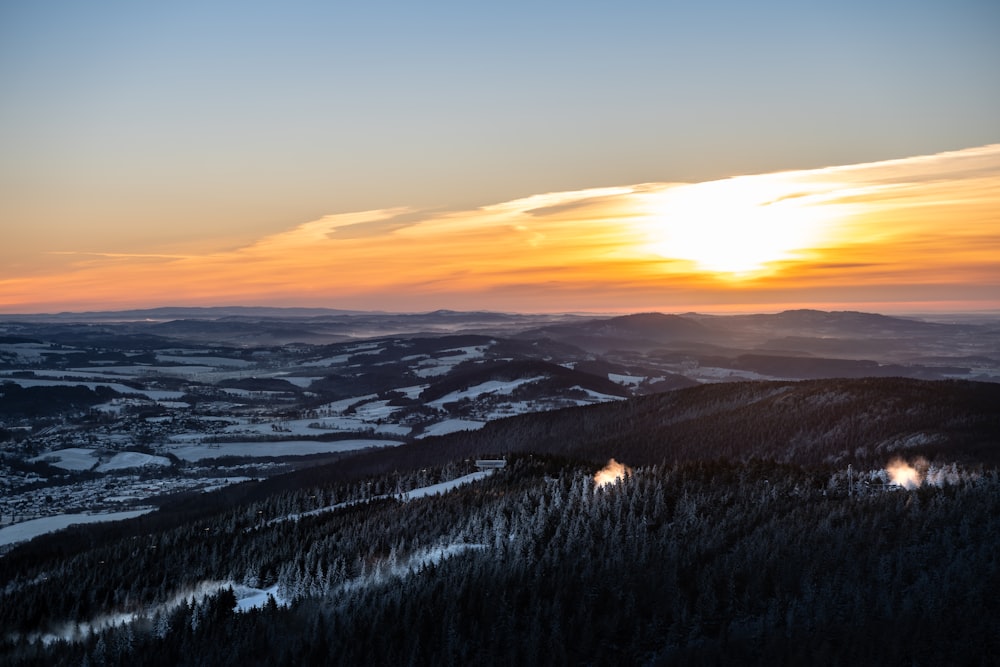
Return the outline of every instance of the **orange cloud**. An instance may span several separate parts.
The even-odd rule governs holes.
[[[0,275],[0,311],[29,312],[182,304],[287,304],[414,311],[441,307],[510,310],[590,310],[679,309],[772,305],[950,302],[1000,308],[1000,147],[996,146],[868,164],[749,176],[696,184],[651,184],[543,194],[466,211],[420,211],[388,209],[325,216],[236,249],[182,255],[90,253],[71,254],[60,268],[42,274],[12,268]]]

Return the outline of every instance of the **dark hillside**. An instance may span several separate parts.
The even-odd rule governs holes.
[[[733,317],[733,321],[745,321],[776,328],[795,329],[825,334],[874,335],[884,335],[889,334],[906,336],[938,332],[943,329],[947,329],[949,325],[918,320],[856,311],[835,311],[831,312],[811,309],[800,309],[783,311],[773,315],[762,314]]]
[[[97,404],[106,402],[123,395],[109,387],[100,385],[92,389],[82,385],[46,386],[22,387],[12,382],[0,382],[0,415],[8,417],[37,419],[54,416],[73,411],[83,411]]]
[[[677,342],[702,343],[715,339],[714,331],[698,322],[681,316],[658,313],[640,313],[606,319],[597,319],[578,323],[558,324],[523,332],[519,338],[548,338],[589,350],[604,351],[618,348],[629,349],[650,349]]]
[[[618,402],[493,422],[478,432],[455,437],[440,446],[478,452],[532,451],[600,460],[612,456],[638,464],[720,459],[746,460],[757,458],[804,464],[834,463],[881,464],[890,456],[905,453],[949,460],[984,459],[990,463],[1000,462],[1000,385],[989,383],[913,380],[897,378],[869,378],[853,380],[737,383],[707,385]]]

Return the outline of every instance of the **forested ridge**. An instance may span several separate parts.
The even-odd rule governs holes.
[[[251,493],[180,522],[106,533],[83,547],[41,550],[26,546],[0,558],[0,661],[11,665],[460,664],[991,664],[1000,649],[1000,477],[996,469],[998,396],[991,385],[882,380],[712,386],[497,422],[478,432],[427,440],[426,460],[399,458],[396,469],[378,470],[385,452],[369,453],[355,469],[346,461],[272,483],[267,494]],[[891,485],[880,470],[892,456],[951,470],[940,482],[908,490]],[[507,453],[507,467],[439,496],[409,498],[406,492],[472,472],[471,455]],[[610,454],[635,467],[629,475],[597,488],[592,475]],[[233,611],[243,588],[272,590],[275,598],[247,612]],[[98,621],[116,615],[136,620],[118,624]]]
[[[952,457],[969,456],[972,461],[988,457],[995,463],[1000,452],[987,445],[1000,441],[1000,384],[955,381],[926,381],[896,378],[868,378],[851,380],[820,380],[796,382],[753,382],[706,385],[612,403],[547,413],[536,418],[516,417],[495,421],[479,431],[450,438],[456,447],[487,452],[529,451],[603,459],[615,455],[643,465],[669,461],[763,458],[789,462],[880,465],[895,452]],[[916,434],[926,434],[919,445],[907,440]]]

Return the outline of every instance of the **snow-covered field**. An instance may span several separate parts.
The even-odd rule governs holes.
[[[437,377],[447,374],[458,364],[466,361],[482,359],[491,345],[456,348],[439,352],[436,358],[429,358],[419,363],[413,371],[418,377],[427,378]]]
[[[477,430],[485,426],[486,422],[477,420],[459,419],[456,418],[452,419],[447,419],[430,425],[421,433],[419,437],[437,436],[465,430]]]
[[[245,586],[234,586],[234,592],[237,598],[237,605],[236,609],[241,612],[246,612],[256,608],[261,610],[267,603],[269,597],[274,598],[276,603],[280,606],[287,606],[287,601],[282,598],[278,591],[278,586],[274,585],[266,589],[257,589]],[[220,585],[219,590],[225,587]]]
[[[307,388],[315,381],[323,379],[322,376],[292,376],[285,373],[277,373],[267,376],[284,380],[293,385],[300,388]]]
[[[226,387],[219,390],[221,393],[242,398],[271,398],[283,395],[288,392],[267,390],[252,390],[237,388]]]
[[[585,405],[595,403],[626,400],[624,397],[605,394],[590,389],[586,389],[578,385],[572,388],[578,390],[585,392],[588,396],[588,400],[578,400],[577,405]]]
[[[538,376],[529,378],[521,378],[510,381],[504,381],[490,380],[463,390],[452,392],[438,399],[428,402],[427,405],[434,407],[440,407],[447,403],[465,399],[475,400],[486,394],[511,394],[517,387],[541,380],[546,376]]]
[[[101,514],[89,514],[85,513],[73,514],[62,514],[26,521],[0,528],[0,546],[6,546],[19,542],[29,540],[39,535],[60,530],[69,526],[79,524],[122,520],[132,518],[153,511],[153,507],[134,510]]]
[[[84,386],[90,389],[94,389],[98,386],[104,386],[123,394],[134,394],[143,395],[152,400],[175,400],[181,398],[184,394],[180,391],[137,389],[113,382],[63,380],[53,380],[30,378],[23,378],[0,375],[0,382],[11,382],[22,387],[50,386]]]
[[[96,469],[97,472],[106,472],[114,470],[119,470],[137,468],[149,466],[169,466],[173,463],[167,457],[159,456],[138,452],[119,452],[110,459],[99,464]]]
[[[410,431],[409,427],[385,421],[396,408],[385,408],[384,401],[377,405],[367,404],[358,408],[355,413],[344,416],[285,420],[275,419],[263,421],[251,421],[245,418],[234,417],[221,432],[230,435],[273,436],[276,432],[288,436],[314,436],[328,433],[332,431],[353,433],[371,431],[382,435],[406,437]],[[203,439],[196,433],[181,433],[170,436],[170,441],[189,441]],[[357,399],[348,399],[352,403],[356,403]]]
[[[347,452],[372,447],[392,447],[404,444],[397,440],[373,440],[356,439],[326,442],[308,441],[235,442],[192,445],[177,445],[167,447],[167,451],[186,461],[199,461],[205,459],[224,457],[270,457],[301,456],[317,454]]]
[[[99,450],[87,448],[68,448],[49,452],[28,460],[33,462],[45,461],[56,467],[67,470],[80,471],[93,469],[99,472],[104,472],[149,466],[170,466],[171,462],[168,458],[137,452],[119,452],[109,456],[103,455]]]
[[[22,362],[34,363],[44,359],[49,355],[55,355],[76,354],[78,350],[70,348],[53,348],[50,344],[36,343],[0,343],[0,356],[17,359]]]
[[[648,378],[644,376],[626,375],[614,373],[607,373],[608,379],[618,384],[621,384],[627,386],[637,386]]]
[[[418,498],[446,493],[465,484],[475,482],[490,476],[495,470],[489,469],[475,472],[444,482],[414,489],[404,494],[404,500],[410,500]]]
[[[204,365],[176,365],[170,366],[137,365],[133,366],[104,366],[99,370],[84,367],[69,369],[75,374],[86,374],[96,377],[113,377],[153,375],[168,375],[184,377],[197,375],[215,371],[217,367]]]
[[[158,354],[157,359],[162,362],[168,363],[185,364],[202,364],[214,367],[226,367],[243,368],[255,365],[255,362],[242,359],[236,359],[227,357],[209,356],[188,356],[165,354]]]
[[[84,448],[67,448],[37,456],[29,460],[33,462],[44,461],[50,461],[52,465],[67,470],[74,470],[79,471],[92,469],[100,462],[97,450]]]

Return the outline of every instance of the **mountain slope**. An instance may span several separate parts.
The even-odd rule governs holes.
[[[338,463],[194,498],[116,527],[78,527],[17,548],[0,559],[0,660],[11,665],[60,664],[235,665],[260,664],[595,664],[987,664],[1000,648],[996,634],[1000,492],[996,466],[1000,447],[1000,385],[965,382],[931,382],[891,378],[712,385],[611,403],[500,420],[475,433],[461,433],[345,459]],[[939,467],[957,461],[953,476],[909,492],[886,483],[882,465],[895,456],[926,457]],[[608,486],[596,486],[594,471],[611,455],[636,468]],[[507,454],[507,466],[493,473],[472,473],[470,455]]]
[[[381,459],[407,460],[415,465],[489,453],[535,452],[599,460],[615,457],[636,465],[697,460],[730,459],[745,461],[755,458],[814,465],[823,463],[881,465],[894,455],[907,454],[951,460],[1000,463],[1000,384],[957,381],[926,381],[897,378],[871,378],[855,380],[735,383],[702,386],[618,402],[498,420],[476,432],[456,434],[387,452],[360,456],[351,465],[362,465],[372,473],[382,468]]]
[[[519,337],[526,338],[546,337],[593,351],[605,351],[616,348],[633,349],[650,349],[677,342],[692,343],[710,342],[715,336],[711,329],[696,321],[681,316],[658,313],[640,313],[606,319],[598,319],[575,323],[556,324],[523,332]]]

